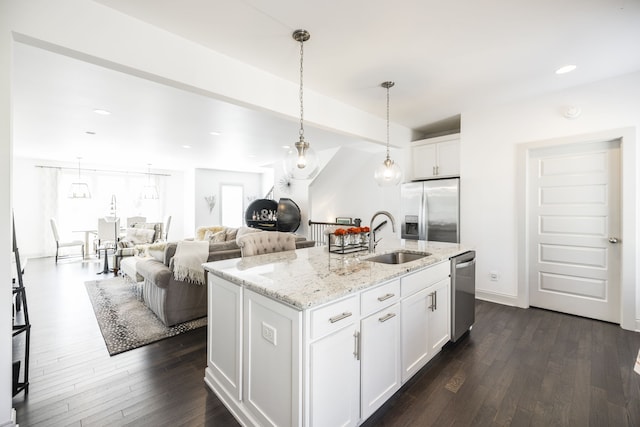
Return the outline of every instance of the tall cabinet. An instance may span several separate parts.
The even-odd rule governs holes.
[[[460,134],[449,135],[421,140],[412,142],[411,146],[412,154],[412,164],[413,180],[428,179],[444,177],[459,176],[460,172],[460,163],[459,159],[460,151]]]

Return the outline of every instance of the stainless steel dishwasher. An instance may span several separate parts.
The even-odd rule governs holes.
[[[473,325],[475,321],[475,251],[469,251],[451,258],[451,341],[455,342],[463,336]]]

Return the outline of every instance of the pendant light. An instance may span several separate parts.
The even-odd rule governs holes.
[[[80,167],[80,163],[81,157],[78,157],[78,181],[71,184],[68,194],[68,198],[72,198],[76,199],[77,198],[84,199],[91,198],[91,196],[88,185],[87,183],[81,181]]]
[[[151,164],[148,164],[147,183],[144,187],[141,194],[141,198],[149,200],[155,200],[159,199],[159,194],[157,186],[151,183],[151,177],[150,168]]]
[[[285,159],[284,164],[285,173],[296,179],[311,179],[318,173],[318,158],[308,142],[304,138],[304,130],[303,83],[303,70],[304,42],[308,41],[310,37],[309,31],[300,29],[293,32],[292,36],[294,40],[300,43],[300,86],[299,90],[300,110],[300,120],[299,139],[294,145],[295,149],[291,149],[288,153]]]
[[[387,92],[387,107],[386,112],[387,116],[386,118],[387,122],[386,139],[386,159],[376,168],[374,177],[379,186],[392,186],[397,185],[401,182],[402,174],[400,168],[395,162],[390,159],[389,146],[389,128],[390,124],[389,111],[389,89],[395,85],[395,83],[391,81],[386,81],[381,84],[382,87],[386,88]]]

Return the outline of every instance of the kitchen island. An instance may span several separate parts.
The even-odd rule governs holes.
[[[388,264],[366,261],[375,254],[365,252],[343,255],[328,252],[326,247],[320,247],[207,263],[209,293],[208,358],[205,381],[242,424],[290,426],[358,425],[367,418],[433,357],[448,340],[450,331],[450,313],[449,258],[468,250],[459,245],[413,241],[390,241],[374,255],[400,249],[411,252],[428,252],[429,256],[401,264]]]

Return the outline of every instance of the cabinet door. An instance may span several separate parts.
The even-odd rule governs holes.
[[[309,347],[309,386],[310,394],[308,403],[309,419],[309,426],[356,426],[359,421],[359,409],[360,397],[359,393],[360,365],[357,355],[359,344],[359,332],[356,324],[352,324],[312,343]]]
[[[410,378],[422,367],[426,364],[429,359],[430,348],[428,328],[429,315],[430,315],[429,309],[431,302],[430,293],[432,288],[426,288],[406,298],[401,301],[401,338],[402,360],[402,381],[403,383]]]
[[[208,339],[207,350],[208,358],[207,375],[211,375],[219,385],[223,387],[235,400],[240,401],[242,396],[241,379],[242,309],[242,287],[226,281],[209,273],[208,281],[209,291],[208,324]]]
[[[450,340],[450,326],[451,322],[450,309],[450,279],[445,279],[430,287],[428,291],[432,299],[431,303],[432,307],[429,316],[429,333],[430,359],[441,350],[441,348]]]
[[[361,391],[362,419],[366,419],[400,388],[401,382],[400,337],[400,307],[397,303],[362,320],[361,325]]]
[[[422,145],[417,145],[412,148],[412,159],[414,179],[430,178],[435,176],[435,174],[437,163],[437,152],[435,144],[424,144]]]
[[[244,289],[243,317],[244,329],[243,340],[243,404],[260,426],[298,426],[302,424],[301,354],[302,338],[301,326],[302,320],[301,312],[257,293]]]
[[[459,140],[455,139],[437,144],[437,176],[445,176],[458,175],[460,174],[459,157]]]

